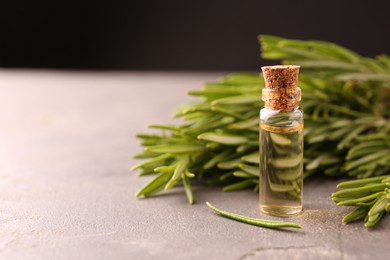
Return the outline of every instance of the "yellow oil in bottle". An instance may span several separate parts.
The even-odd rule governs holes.
[[[282,216],[287,216],[296,214],[302,211],[302,191],[303,169],[303,123],[283,127],[281,126],[272,126],[262,123],[260,125],[260,208],[262,212],[273,215]]]
[[[304,121],[303,112],[299,105],[301,98],[301,90],[297,85],[300,66],[292,65],[278,65],[274,66],[266,66],[262,67],[265,85],[262,91],[262,98],[265,107],[260,110],[260,138],[259,142],[260,156],[260,178],[259,182],[260,196],[260,210],[264,213],[279,216],[287,216],[296,214],[302,211],[303,165],[303,123]]]

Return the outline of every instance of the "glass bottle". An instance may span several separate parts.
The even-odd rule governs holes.
[[[260,111],[260,141],[259,145],[260,153],[260,210],[264,213],[279,216],[287,216],[296,214],[301,212],[303,207],[302,203],[303,181],[303,112],[298,105],[301,98],[301,90],[297,86],[299,66],[279,66],[262,67],[265,83],[265,88],[263,89],[262,98],[265,103],[263,108]]]

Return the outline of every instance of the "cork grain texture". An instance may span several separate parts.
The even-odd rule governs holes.
[[[265,83],[265,88],[262,97],[265,102],[265,106],[270,108],[274,110],[277,110],[289,112],[294,110],[299,104],[301,97],[301,93],[300,89],[297,85],[300,66],[294,65],[278,65],[274,66],[263,66],[262,70]]]

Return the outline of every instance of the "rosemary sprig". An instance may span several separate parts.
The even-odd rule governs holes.
[[[292,40],[263,34],[259,38],[262,49],[262,57],[268,59],[281,59],[283,64],[297,64],[302,66],[299,83],[303,94],[301,105],[305,112],[305,160],[305,177],[318,173],[334,176],[348,176],[356,178],[366,178],[390,173],[390,56],[380,55],[374,59],[365,57],[330,42]],[[134,157],[147,159],[133,168],[141,169],[139,175],[155,175],[153,179],[137,192],[137,196],[149,196],[161,191],[169,189],[178,183],[183,183],[190,204],[194,199],[190,183],[192,178],[206,179],[207,183],[223,185],[225,191],[230,191],[248,188],[258,191],[258,166],[259,162],[258,147],[258,112],[261,106],[260,95],[264,82],[258,74],[242,73],[228,75],[217,82],[207,83],[199,90],[187,93],[202,99],[196,103],[184,105],[178,108],[174,116],[183,119],[185,123],[174,125],[152,125],[151,128],[161,129],[162,134],[142,134],[138,135],[145,150]],[[362,210],[357,210],[352,216],[368,214]]]
[[[213,211],[222,216],[231,219],[248,224],[266,228],[276,229],[287,228],[302,228],[302,226],[298,224],[290,222],[278,221],[253,218],[233,213],[228,212],[215,207],[208,202],[206,202],[207,206],[213,210]]]
[[[390,193],[389,189],[390,185],[390,175],[383,176],[367,178],[367,179],[342,182],[337,187],[342,189],[332,194],[332,199],[340,206],[353,206],[356,208],[343,218],[343,222],[348,223],[358,219],[364,218],[366,228],[367,227],[372,227],[379,221],[384,214],[390,211]]]

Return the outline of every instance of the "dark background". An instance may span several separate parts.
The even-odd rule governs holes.
[[[226,0],[192,1],[181,0],[169,1],[84,1],[50,0],[44,1],[11,0],[0,3],[0,67],[59,68],[76,69],[171,70],[256,70],[267,62],[259,59],[258,34],[271,34],[291,38],[329,40],[345,46],[365,55],[372,56],[382,53],[390,54],[390,16],[387,1],[307,1],[270,1],[252,0],[230,1]]]

